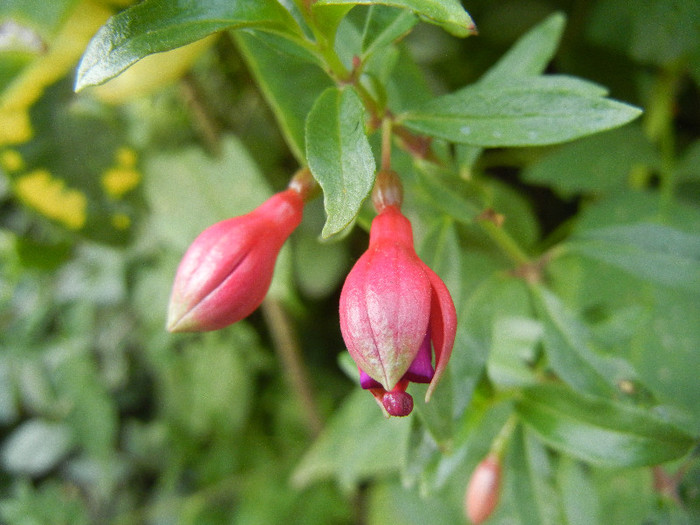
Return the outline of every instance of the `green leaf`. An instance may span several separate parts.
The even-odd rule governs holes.
[[[205,37],[210,34],[227,29],[248,28],[252,27],[281,33],[298,31],[298,27],[289,13],[275,0],[247,0],[234,2],[217,0],[179,0],[175,2],[164,0],[147,0],[115,15],[97,32],[89,44],[78,67],[75,90],[79,90],[88,86],[100,84],[117,75],[134,63],[148,55],[177,48]]]
[[[35,486],[28,479],[23,479],[13,485],[12,498],[5,496],[0,503],[0,520],[7,525],[27,525],[52,523],[57,524],[88,525],[92,522],[86,501],[81,493],[70,488],[75,486],[71,482],[54,479],[48,479]]]
[[[515,431],[511,440],[506,458],[505,475],[505,503],[510,505],[518,519],[518,523],[525,525],[557,525],[562,523],[557,495],[552,482],[552,467],[551,460],[543,444],[530,432],[520,426]]]
[[[570,312],[557,296],[545,288],[533,286],[530,291],[544,328],[543,338],[545,351],[552,369],[558,376],[578,390],[591,394],[612,396],[621,394],[617,385],[622,381],[636,381],[636,373],[626,361],[600,354],[591,346],[591,335],[588,327]]]
[[[694,0],[643,0],[634,12],[634,19],[631,32],[630,54],[636,59],[661,65],[666,65],[679,59],[685,58],[700,50],[700,4]]]
[[[360,99],[353,89],[328,88],[317,100],[308,116],[306,126],[306,147],[308,164],[314,176],[323,189],[327,220],[322,232],[322,237],[327,238],[342,231],[354,220],[373,186],[375,174],[375,162],[369,142],[364,130],[364,108]]]
[[[556,473],[557,483],[561,496],[562,505],[567,525],[596,525],[601,523],[600,502],[589,472],[582,464],[563,455],[559,460]]]
[[[414,410],[427,430],[443,452],[452,448],[453,426],[453,390],[451,377],[449,373],[443,376],[438,387],[428,403],[424,401],[427,385],[417,384],[412,386],[411,393],[414,399]]]
[[[482,210],[482,208],[466,198],[459,192],[452,189],[446,180],[441,180],[440,173],[437,172],[427,173],[422,170],[417,171],[419,185],[418,187],[422,194],[434,207],[445,215],[464,224],[471,224],[474,219]]]
[[[523,390],[516,407],[521,419],[546,443],[559,451],[588,462],[602,466],[615,468],[654,465],[682,457],[694,444],[693,438],[646,408],[640,408],[603,399],[580,395],[561,385],[541,385]]]
[[[553,57],[559,44],[566,20],[565,16],[559,13],[554,13],[521,37],[480,79],[478,84],[485,85],[491,85],[501,82],[506,84],[516,77],[541,75]],[[474,164],[483,151],[479,146],[458,143],[456,151],[461,173],[465,179],[470,177]]]
[[[614,266],[643,279],[663,285],[696,292],[700,290],[700,235],[684,232],[665,225],[650,223],[638,223],[629,225],[611,226],[582,232],[576,236],[566,245],[568,249]]]
[[[50,39],[56,33],[60,26],[66,19],[79,0],[55,0],[48,2],[41,0],[29,0],[13,1],[4,1],[0,6],[0,18],[6,25],[9,20],[11,23],[3,27],[3,45],[0,45],[0,50],[5,51],[15,45],[27,45],[32,48],[41,47],[46,44],[40,40]]]
[[[566,21],[565,15],[555,12],[529,31],[514,44],[503,57],[483,75],[479,81],[480,84],[492,84],[500,82],[507,82],[515,77],[528,76],[535,76],[542,73],[555,54],[563,32]]]
[[[457,0],[340,0],[318,0],[314,5],[314,9],[322,9],[326,6],[341,5],[373,5],[380,4],[408,9],[414,12],[431,23],[438,25],[455,36],[465,37],[476,33],[476,28],[472,19]]]
[[[362,480],[368,477],[397,471],[402,460],[412,418],[385,418],[369,392],[358,388],[349,396],[341,407],[336,411],[320,436],[301,460],[292,477],[292,482],[299,487],[304,487],[320,479],[336,478],[343,488],[351,489]]]
[[[428,230],[420,241],[417,251],[420,258],[436,273],[440,276],[449,290],[455,305],[461,304],[462,275],[462,254],[456,225],[449,217],[443,216],[431,222],[428,226]]]
[[[640,126],[629,125],[619,129],[598,134],[566,145],[543,158],[538,162],[527,167],[522,174],[524,180],[540,185],[546,185],[554,189],[566,199],[576,193],[585,192],[598,194],[627,188],[631,171],[637,166],[657,166],[658,156],[653,146],[645,136]]]
[[[70,451],[73,439],[70,430],[65,424],[51,422],[36,418],[28,421],[13,430],[2,446],[2,461],[4,468],[13,473],[34,476],[39,476],[56,466]]]
[[[536,381],[533,365],[537,359],[537,345],[541,342],[543,330],[540,323],[528,317],[510,316],[495,318],[493,324],[493,332],[487,365],[489,377],[493,383],[502,387],[514,387],[532,384]]]
[[[639,116],[640,110],[624,103],[604,98],[605,90],[596,85],[573,77],[555,76],[518,78],[509,84],[478,84],[464,88],[455,93],[439,97],[418,108],[399,115],[399,121],[412,130],[451,141],[485,147],[522,146],[533,146],[560,143],[622,125]]]
[[[423,525],[428,523],[432,525],[453,525],[457,523],[462,523],[463,518],[457,506],[451,505],[443,498],[437,496],[427,497],[420,494],[414,489],[409,489],[396,482],[392,483],[385,482],[374,484],[370,487],[368,496],[367,523],[373,525]]]
[[[234,32],[233,36],[255,79],[273,112],[286,141],[299,163],[306,164],[305,127],[306,118],[314,103],[322,92],[333,85],[331,78],[307,55],[306,51],[292,42],[270,34],[247,32]]]
[[[172,153],[154,155],[146,161],[146,178],[145,193],[151,207],[153,225],[158,239],[182,251],[207,227],[219,221],[251,211],[273,192],[247,151],[237,138],[229,136],[221,139],[221,155],[215,158],[207,155],[201,148],[195,147],[184,148]]]
[[[376,50],[389,45],[409,32],[417,24],[418,20],[414,14],[409,11],[378,5],[372,5],[369,9],[363,30],[362,39],[362,55],[363,59],[373,54]]]
[[[30,140],[11,149],[0,146],[0,155],[10,155],[16,158],[16,168],[9,172],[15,194],[27,207],[66,229],[102,243],[125,244],[130,238],[141,215],[140,186],[142,178],[139,153],[129,145],[125,123],[115,110],[98,105],[91,98],[73,93],[69,78],[64,78],[48,88],[30,110],[31,124],[34,130]]]

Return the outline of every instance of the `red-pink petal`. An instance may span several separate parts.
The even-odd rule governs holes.
[[[424,270],[428,276],[432,288],[431,299],[430,326],[432,340],[435,357],[435,373],[426,393],[425,402],[429,401],[446,368],[451,355],[456,334],[457,322],[456,310],[449,291],[439,276],[424,264]]]
[[[167,327],[171,331],[207,331],[221,328],[245,318],[260,305],[270,285],[277,256],[284,242],[301,221],[304,202],[298,194],[290,189],[275,195],[249,214],[219,222],[208,228],[198,236],[188,249],[179,266],[174,283],[169,306]]]

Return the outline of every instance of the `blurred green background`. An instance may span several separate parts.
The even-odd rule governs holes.
[[[358,390],[338,329],[337,300],[342,279],[367,243],[361,227],[340,243],[322,244],[317,240],[325,219],[320,200],[307,207],[304,222],[280,257],[273,286],[264,306],[247,320],[216,333],[172,336],[164,328],[168,295],[178,261],[195,236],[213,222],[248,211],[280,188],[298,167],[233,39],[226,33],[175,52],[152,57],[105,86],[73,94],[74,69],[92,33],[128,1],[14,0],[0,4],[0,475],[0,522],[10,525],[111,523],[186,524],[451,524],[464,522],[461,499],[468,477],[508,414],[500,404],[474,413],[456,433],[467,445],[437,459],[435,443],[420,440],[411,419],[385,421],[368,393]],[[531,247],[552,245],[576,222],[581,227],[648,215],[660,199],[669,199],[670,221],[679,230],[696,235],[700,224],[700,16],[695,1],[625,1],[474,0],[463,3],[479,27],[479,36],[459,41],[432,25],[420,24],[404,43],[436,93],[446,93],[478,79],[521,35],[556,10],[568,16],[564,38],[549,71],[580,76],[610,88],[611,96],[644,108],[644,117],[631,125],[559,147],[487,151],[474,168],[491,179],[490,189],[518,238]],[[698,432],[700,306],[699,296],[660,288],[643,288],[627,277],[562,260],[551,270],[559,275],[559,292],[596,321],[596,337],[610,346],[624,339],[627,356],[665,404],[691,412]],[[509,479],[496,523],[558,523],[563,511],[568,523],[691,523],[700,518],[700,466],[696,460],[685,463],[670,492],[652,482],[652,469],[604,470],[561,458],[553,471],[549,449],[521,431],[512,443],[514,461],[529,478],[527,491]],[[522,299],[517,292],[493,293],[487,307],[476,295],[491,262],[478,254],[485,240],[468,228],[460,233],[462,276],[448,253],[434,257],[459,285],[454,302],[476,304],[474,318],[496,339],[531,338],[528,324],[504,327],[495,314],[502,308],[516,314]],[[657,175],[671,161],[676,178],[673,196],[664,194]],[[439,234],[418,226],[424,252],[437,254]],[[624,306],[611,317],[594,307],[602,295]],[[491,375],[516,373],[493,352],[489,364]],[[483,383],[484,356],[454,366],[481,367],[470,378]],[[514,510],[522,499],[533,500],[540,515],[525,515]],[[478,409],[482,390],[471,400]]]

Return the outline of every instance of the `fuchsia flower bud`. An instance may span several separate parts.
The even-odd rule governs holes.
[[[360,370],[360,380],[362,388],[369,389],[387,413],[394,416],[407,416],[413,408],[413,399],[405,391],[410,381],[430,384],[426,396],[428,402],[445,369],[452,350],[456,329],[456,311],[450,295],[442,280],[420,260],[414,249],[411,225],[391,199],[387,200],[388,191],[374,200],[380,211],[371,224],[369,249],[357,262],[346,279],[340,298],[340,319],[341,331],[349,352]],[[433,351],[435,355],[435,369],[432,363]]]
[[[480,524],[487,520],[494,510],[497,505],[500,493],[501,477],[501,466],[499,457],[495,454],[490,454],[478,464],[472,475],[467,488],[465,496],[465,512],[468,518],[476,525]]]
[[[216,330],[243,319],[254,311],[261,303],[270,285],[277,256],[286,239],[301,222],[304,202],[302,193],[294,186],[287,190],[276,194],[250,213],[214,224],[201,233],[190,246],[184,256],[177,271],[171,295],[168,313],[167,328],[172,332]]]

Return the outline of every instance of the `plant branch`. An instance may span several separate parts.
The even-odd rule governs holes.
[[[489,237],[501,250],[513,262],[519,266],[530,265],[531,259],[519,245],[502,226],[503,221],[503,217],[492,210],[487,210],[477,218],[477,222]]]
[[[299,346],[289,318],[280,301],[268,297],[262,302],[262,311],[272,337],[274,348],[280,360],[290,387],[298,399],[303,412],[308,430],[313,437],[317,437],[323,427],[322,419],[312,391],[308,372],[303,362]]]

